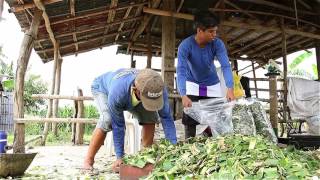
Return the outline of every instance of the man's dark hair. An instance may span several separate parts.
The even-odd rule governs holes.
[[[219,25],[220,21],[219,17],[217,16],[213,13],[207,10],[203,11],[196,12],[194,17],[195,24],[195,28],[199,28],[203,30]]]

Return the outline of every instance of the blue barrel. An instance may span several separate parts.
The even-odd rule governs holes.
[[[5,148],[7,145],[7,133],[4,131],[0,131],[0,153],[5,153],[6,152]]]

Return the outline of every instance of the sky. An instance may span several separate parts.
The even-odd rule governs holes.
[[[85,96],[91,96],[90,87],[91,83],[95,77],[108,71],[115,70],[119,68],[130,68],[130,56],[120,54],[116,55],[117,45],[95,50],[89,52],[78,54],[78,56],[71,56],[63,57],[62,70],[62,75],[60,93],[62,95],[76,95],[78,87],[82,89]],[[15,65],[19,55],[21,43],[24,35],[13,13],[8,13],[9,8],[5,1],[3,15],[4,20],[0,21],[0,45],[3,49],[3,53],[7,56],[7,62],[13,61]],[[39,57],[33,50],[30,58],[28,67],[29,71],[28,72],[33,74],[40,75],[42,79],[50,84],[52,77],[53,65],[52,61],[48,63],[44,64]],[[301,64],[301,67],[309,72],[312,72],[311,65],[316,63],[315,50],[311,49],[313,56],[312,56]],[[135,56],[135,60],[137,61],[136,66],[140,69],[146,67],[146,57]],[[161,58],[152,57],[152,68],[161,68]],[[297,56],[304,52],[297,52],[287,56],[288,64]],[[245,61],[238,61],[239,69],[251,64],[251,62]],[[256,72],[258,77],[265,77],[266,70],[260,69]],[[247,74],[247,76],[252,78],[252,73]]]

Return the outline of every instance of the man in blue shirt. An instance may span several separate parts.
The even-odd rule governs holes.
[[[184,107],[192,107],[192,102],[204,99],[218,97],[222,97],[220,81],[217,75],[216,68],[213,61],[216,57],[220,63],[227,89],[226,97],[229,101],[234,100],[233,87],[233,77],[226,49],[222,40],[216,37],[219,21],[218,17],[208,11],[202,11],[195,15],[195,22],[196,34],[184,39],[181,43],[178,48],[177,82],[178,90],[182,98],[182,103]],[[194,137],[196,133],[196,127],[199,123],[185,114],[183,114],[182,122],[185,126],[185,138]]]
[[[96,78],[92,85],[92,93],[100,114],[100,118],[92,137],[84,163],[83,168],[90,171],[93,167],[95,155],[102,145],[106,136],[106,133],[113,130],[113,135],[115,151],[117,159],[112,166],[113,171],[117,171],[124,155],[125,120],[123,112],[128,111],[132,113],[143,127],[142,132],[142,145],[146,147],[151,145],[153,142],[155,127],[155,123],[157,123],[160,116],[166,139],[167,139],[174,144],[177,142],[175,125],[171,114],[168,99],[168,94],[161,76],[156,72],[150,69],[139,70],[133,69],[120,69],[114,72],[108,72]]]

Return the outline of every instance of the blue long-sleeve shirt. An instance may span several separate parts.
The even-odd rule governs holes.
[[[219,83],[219,80],[214,63],[212,62],[216,56],[221,65],[221,67],[226,84],[227,88],[233,88],[233,78],[231,68],[224,43],[219,38],[215,38],[214,40],[210,42],[202,49],[197,43],[194,35],[192,35],[182,41],[178,48],[178,53],[177,76],[177,83],[179,94],[182,96],[186,95],[186,81],[194,82],[200,85],[210,86]]]
[[[112,126],[115,151],[117,158],[123,157],[124,153],[124,145],[125,127],[125,123],[123,111],[130,110],[133,108],[131,100],[131,87],[133,84],[136,76],[138,72],[136,69],[120,69],[114,72],[109,72],[104,74],[100,76],[95,79],[92,85],[92,90],[99,92],[106,93],[108,97],[108,107],[111,117]],[[177,140],[176,135],[176,130],[173,119],[171,115],[167,91],[164,87],[163,95],[164,101],[164,105],[162,109],[158,111],[164,131],[166,139],[168,139],[171,143],[176,144]]]

